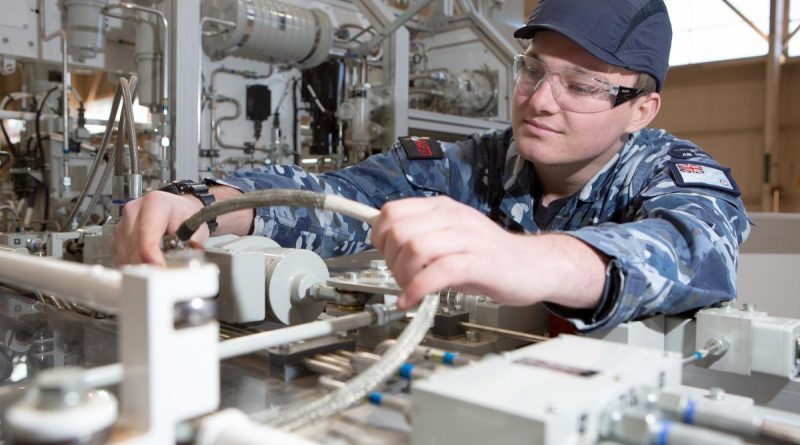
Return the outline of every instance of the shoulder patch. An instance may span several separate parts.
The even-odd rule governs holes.
[[[414,160],[429,159],[436,160],[444,158],[444,154],[438,141],[425,137],[424,138],[411,136],[412,137],[400,137],[398,140],[403,148],[409,160]]]
[[[704,152],[698,149],[689,147],[674,147],[669,149],[668,153],[671,157],[681,159],[686,159],[699,157],[704,158],[710,158],[710,156]]]
[[[723,191],[738,196],[742,193],[730,173],[730,169],[695,161],[668,161],[667,163],[677,185],[683,187],[690,187],[694,186],[708,188]]]

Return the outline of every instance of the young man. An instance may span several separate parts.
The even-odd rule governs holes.
[[[373,229],[329,212],[273,208],[229,214],[220,219],[218,232],[267,235],[286,246],[312,248],[324,256],[354,253],[372,245],[382,252],[404,292],[399,305],[409,308],[426,294],[451,285],[466,292],[486,294],[505,304],[522,305],[542,302],[582,330],[609,328],[628,320],[659,313],[678,313],[733,298],[739,244],[746,238],[750,227],[738,189],[729,172],[698,147],[660,130],[644,129],[658,113],[669,58],[671,27],[663,0],[542,0],[525,25],[514,36],[532,40],[525,54],[515,57],[516,78],[510,130],[477,135],[455,144],[402,138],[386,155],[376,155],[355,166],[316,177],[290,165],[242,171],[210,188],[218,200],[262,188],[300,188],[339,194],[382,209]],[[183,220],[202,207],[200,200],[157,192],[126,205],[114,245],[117,262],[164,262],[157,245],[162,234],[174,231]],[[209,236],[205,227],[197,241]]]

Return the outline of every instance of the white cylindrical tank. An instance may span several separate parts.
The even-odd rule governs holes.
[[[230,55],[269,63],[296,64],[302,68],[315,67],[327,58],[332,42],[332,25],[327,13],[319,9],[309,9],[273,0],[204,0],[203,5],[203,16],[212,17],[236,23],[236,29],[204,37],[203,46],[207,55],[214,59],[220,59]]]
[[[64,0],[64,6],[66,13],[65,28],[67,32],[68,48],[68,53],[76,59],[84,60],[96,57],[97,53],[104,51],[105,35],[105,20],[101,12],[103,7],[107,6],[107,0]]]

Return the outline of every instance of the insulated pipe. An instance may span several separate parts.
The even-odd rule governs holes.
[[[363,312],[355,314],[339,317],[331,320],[317,321],[241,337],[228,340],[219,343],[219,354],[220,360],[242,355],[277,346],[303,340],[320,337],[342,331],[354,329],[371,325],[377,319],[373,312]]]
[[[101,266],[91,266],[63,261],[56,259],[0,252],[0,280],[7,283],[63,296],[74,302],[102,312],[112,314],[117,312],[118,300],[122,290],[122,274],[119,270],[108,269]],[[47,277],[46,283],[41,277]]]

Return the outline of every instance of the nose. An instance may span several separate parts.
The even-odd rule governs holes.
[[[537,111],[552,114],[558,113],[561,109],[556,100],[558,92],[556,84],[550,75],[546,75],[536,84],[529,100],[529,104]],[[546,83],[547,88],[544,87]]]

